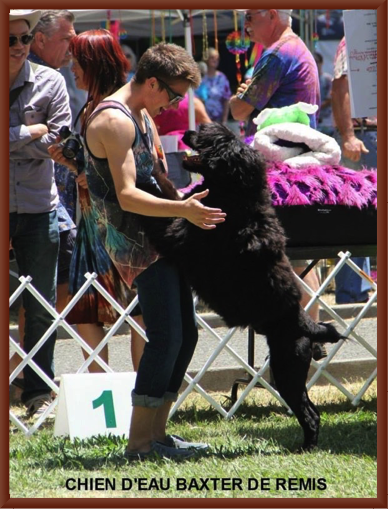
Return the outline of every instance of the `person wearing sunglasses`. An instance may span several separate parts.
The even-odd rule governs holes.
[[[169,101],[169,106],[171,106],[178,103],[184,99],[184,96],[176,92],[164,81],[160,78],[156,77],[157,80],[162,89],[165,89],[168,95]]]
[[[9,129],[9,203],[10,237],[20,276],[31,276],[34,288],[54,307],[59,236],[57,215],[58,193],[54,178],[54,166],[47,149],[58,138],[60,126],[68,126],[71,122],[70,107],[64,78],[56,71],[40,65],[32,65],[27,59],[32,39],[31,34],[40,17],[41,11],[25,10],[11,10],[9,14],[9,70],[10,92]],[[23,304],[25,311],[24,351],[29,353],[51,325],[53,318],[29,291],[23,291]],[[24,369],[24,390],[20,399],[27,407],[27,417],[39,417],[51,401],[51,387],[27,365]],[[56,333],[54,331],[33,358],[50,380],[54,378],[52,366]]]
[[[312,54],[302,40],[292,31],[292,9],[249,9],[243,11],[245,15],[245,30],[251,41],[262,45],[264,49],[254,69],[252,78],[239,86],[236,95],[232,96],[230,103],[231,113],[234,119],[242,121],[248,120],[246,135],[254,134],[256,127],[251,121],[261,111],[266,108],[279,108],[301,102],[320,105],[319,77],[316,63]],[[310,115],[310,126],[316,128],[316,115]]]
[[[144,233],[141,223],[141,215],[160,217],[183,217],[198,227],[211,231],[225,220],[225,214],[219,209],[206,207],[201,201],[209,192],[197,193],[188,199],[178,201],[158,198],[145,190],[158,185],[152,173],[155,165],[167,164],[155,125],[151,117],[178,104],[190,87],[196,88],[200,82],[200,74],[196,63],[183,47],[172,44],[160,43],[150,48],[141,56],[133,79],[100,102],[88,118],[84,133],[87,158],[86,174],[92,209],[98,225],[98,233],[123,281],[129,286],[136,285],[148,339],[139,366],[132,401],[133,407],[126,458],[132,460],[160,457],[178,459],[191,457],[196,449],[207,447],[203,444],[194,444],[170,435],[165,435],[168,416],[194,352],[198,337],[191,290],[182,272],[173,264],[155,252]]]
[[[61,313],[67,303],[68,291],[69,269],[71,257],[76,235],[75,215],[76,211],[76,175],[65,166],[54,162],[55,181],[58,189],[59,199],[57,210],[60,240],[57,275],[56,310]],[[42,10],[37,24],[28,36],[32,40],[28,57],[29,61],[58,70],[69,64],[69,44],[75,33],[73,25],[74,16],[69,10]],[[24,310],[22,306],[19,310],[18,330],[21,337],[24,330]],[[12,364],[18,360],[16,355]],[[21,385],[20,379],[15,382]]]
[[[9,38],[9,47],[11,47],[15,46],[19,42],[24,46],[29,46],[33,40],[35,35],[31,34],[25,34],[20,36],[10,35]]]
[[[312,54],[300,37],[292,31],[292,9],[263,9],[257,10],[249,9],[245,11],[245,31],[252,41],[261,44],[264,49],[253,71],[252,77],[238,87],[237,92],[230,100],[231,112],[234,120],[247,121],[246,136],[255,134],[256,128],[252,121],[264,108],[279,108],[301,102],[320,106],[320,93],[318,69]],[[312,270],[307,275],[304,280],[315,292],[320,287],[316,272]],[[295,260],[292,264],[296,273],[301,274],[306,266],[305,260]],[[314,320],[318,320],[319,312],[319,305],[315,305],[310,308],[309,313]],[[311,298],[307,293],[303,292],[301,306],[305,307]],[[310,116],[310,127],[317,128],[317,117],[315,113]],[[327,354],[322,346],[321,352],[314,354],[314,359],[318,360]]]
[[[189,98],[187,93],[182,101],[175,103],[175,107],[169,108],[158,115],[154,119],[159,135],[163,136],[168,135],[178,137],[177,147],[179,152],[190,149],[182,140],[185,133],[189,128]],[[199,98],[194,96],[194,108],[195,124],[211,123],[211,120],[206,111],[205,105],[203,103]],[[171,162],[176,161],[173,157],[177,154],[167,154],[167,158],[169,161],[169,168],[171,171]],[[172,173],[170,170],[169,174],[169,178],[172,179]],[[173,162],[173,168],[176,166]]]

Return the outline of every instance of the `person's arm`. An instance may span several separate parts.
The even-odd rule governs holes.
[[[255,68],[252,79],[247,79],[245,83],[240,84],[235,95],[230,99],[230,106],[232,115],[235,120],[246,120],[254,110],[262,111],[281,85],[287,72],[287,64],[278,57],[274,51],[269,53],[263,54]]]
[[[241,121],[246,120],[254,109],[255,108],[237,96],[243,94],[248,87],[252,79],[248,79],[245,83],[241,83],[238,88],[236,95],[233,95],[229,101],[231,114],[235,120],[239,120]]]
[[[68,94],[67,95],[65,80],[58,72],[56,77],[47,82],[47,92],[50,96],[45,106],[44,117],[43,122],[32,125],[23,125],[16,127],[10,128],[10,151],[14,158],[20,157],[24,158],[39,159],[50,158],[47,148],[55,142],[59,134],[59,129],[63,126],[71,126],[71,113]]]
[[[160,199],[136,187],[136,167],[132,147],[135,137],[135,129],[132,121],[123,115],[113,111],[104,110],[89,124],[87,136],[89,147],[96,153],[93,147],[98,147],[99,156],[104,152],[109,162],[109,166],[114,182],[116,192],[120,206],[124,210],[143,215],[159,217],[181,217],[185,218],[197,226],[206,229],[212,229],[225,220],[225,214],[219,209],[206,207],[199,201],[208,195],[208,190],[194,195],[187,200],[179,201]]]
[[[48,127],[44,124],[36,124],[27,126],[23,124],[15,126],[9,128],[9,146],[10,152],[15,152],[21,148],[25,145],[30,142],[38,139],[48,133]]]
[[[194,98],[195,120],[196,125],[197,124],[206,123],[211,123],[211,120],[209,116],[206,111],[206,109],[203,103],[199,98],[195,97]]]
[[[362,141],[357,138],[354,133],[353,120],[352,122],[348,79],[346,75],[342,75],[341,77],[333,80],[332,89],[332,108],[334,119],[342,140],[342,155],[350,160],[355,162],[359,161],[362,153],[369,153]]]

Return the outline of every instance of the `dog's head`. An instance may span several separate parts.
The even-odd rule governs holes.
[[[199,154],[188,157],[183,161],[183,167],[189,171],[202,174],[207,185],[215,184],[219,187],[237,187],[247,189],[257,189],[265,185],[265,165],[259,153],[245,144],[229,129],[220,123],[201,124],[198,133],[194,131],[187,131],[182,139],[185,143]]]

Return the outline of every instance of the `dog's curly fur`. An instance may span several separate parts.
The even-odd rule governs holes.
[[[168,220],[157,218],[144,218],[145,231],[158,251],[171,259],[184,270],[191,285],[200,298],[222,317],[228,326],[252,327],[257,332],[266,335],[270,353],[270,363],[277,389],[296,416],[304,431],[303,449],[311,449],[317,445],[320,418],[318,411],[308,397],[306,387],[306,379],[312,355],[312,342],[336,342],[342,337],[332,325],[314,322],[300,306],[301,292],[285,252],[285,237],[271,204],[267,183],[265,165],[259,153],[242,142],[227,128],[220,124],[208,124],[200,126],[199,133],[187,131],[183,141],[198,152],[199,156],[185,160],[183,165],[187,170],[204,175],[204,182],[192,190],[191,195],[209,188],[209,195],[202,201],[204,205],[221,209],[227,214],[225,222],[219,225],[213,230],[204,230],[181,218]]]

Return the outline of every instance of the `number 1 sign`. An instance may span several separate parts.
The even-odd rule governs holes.
[[[54,430],[54,435],[69,435],[71,440],[75,438],[86,438],[97,435],[105,435],[110,434],[128,437],[129,427],[132,410],[131,393],[135,386],[136,373],[129,372],[125,373],[72,374],[62,375],[61,379],[58,404]]]

